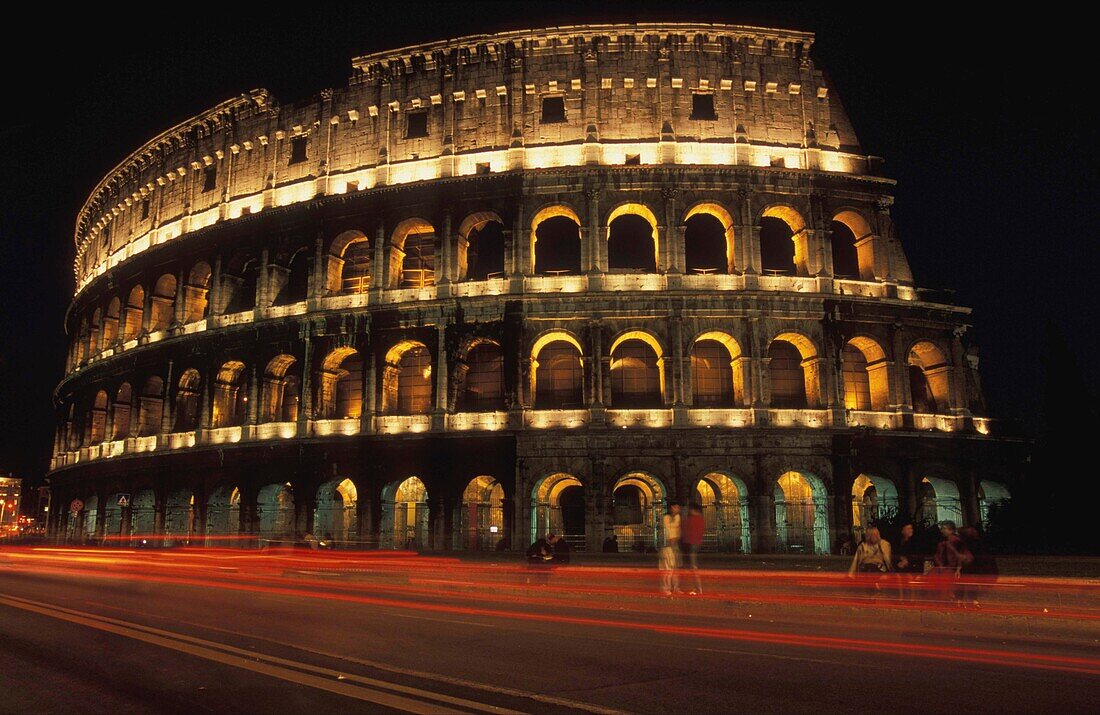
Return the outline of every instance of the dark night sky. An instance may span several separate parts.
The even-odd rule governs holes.
[[[886,157],[885,172],[899,181],[894,217],[919,285],[955,288],[960,302],[973,307],[986,391],[995,414],[1039,424],[1051,334],[1062,334],[1081,365],[1098,349],[1090,275],[1097,257],[1094,240],[1098,204],[1096,128],[1081,104],[1090,101],[1092,80],[1082,79],[1095,60],[1059,17],[960,17],[953,6],[919,5],[917,9],[746,3],[656,3],[640,0],[627,3],[393,3],[334,10],[325,4],[290,13],[246,12],[220,7],[215,11],[103,11],[66,19],[71,30],[36,30],[56,24],[56,17],[23,24],[29,41],[40,53],[5,58],[6,98],[0,137],[0,378],[0,469],[38,481],[47,468],[53,430],[51,393],[62,373],[66,342],[62,317],[72,293],[72,226],[81,203],[102,175],[147,138],[217,102],[251,88],[264,86],[285,102],[346,84],[352,55],[464,34],[581,22],[695,20],[780,26],[817,32],[816,57],[833,79],[867,153]],[[1085,375],[1084,389],[1097,394],[1096,371]],[[1087,395],[1075,395],[1070,405],[1088,403]]]

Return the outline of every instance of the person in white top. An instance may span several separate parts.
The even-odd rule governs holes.
[[[659,569],[661,573],[661,591],[663,595],[671,596],[673,591],[680,592],[679,583],[679,573],[681,556],[679,546],[681,531],[680,505],[672,502],[668,508],[668,513],[663,516],[662,522],[664,542],[659,552]]]

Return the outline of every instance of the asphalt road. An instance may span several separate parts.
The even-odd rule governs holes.
[[[1021,616],[950,615],[866,607],[749,604],[615,593],[585,586],[607,576],[553,576],[545,587],[520,576],[487,581],[485,574],[452,576],[445,565],[432,565],[408,579],[397,565],[379,579],[360,573],[275,568],[243,578],[193,566],[166,572],[95,565],[43,566],[0,561],[0,713],[239,712],[286,713],[373,712],[813,712],[935,713],[1095,712],[1100,692],[1100,653],[1094,624],[1065,619],[1056,630],[1019,628]]]

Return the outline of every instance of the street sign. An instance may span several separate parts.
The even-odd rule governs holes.
[[[77,498],[72,500],[70,504],[70,509],[71,513],[76,514],[83,510],[84,506],[83,501]]]
[[[130,505],[130,494],[119,494],[118,499],[118,505],[124,508]]]

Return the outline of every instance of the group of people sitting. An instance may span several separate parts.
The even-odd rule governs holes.
[[[945,600],[954,600],[964,605],[977,605],[977,597],[983,585],[993,580],[998,572],[995,559],[984,546],[977,530],[972,527],[957,528],[953,521],[944,521],[939,524],[940,539],[932,553],[915,538],[915,525],[911,522],[902,526],[900,542],[895,547],[882,537],[879,529],[873,526],[867,529],[861,542],[855,549],[848,576],[865,580],[875,592],[880,592],[891,576],[895,577],[901,598],[913,598],[922,593]]]

